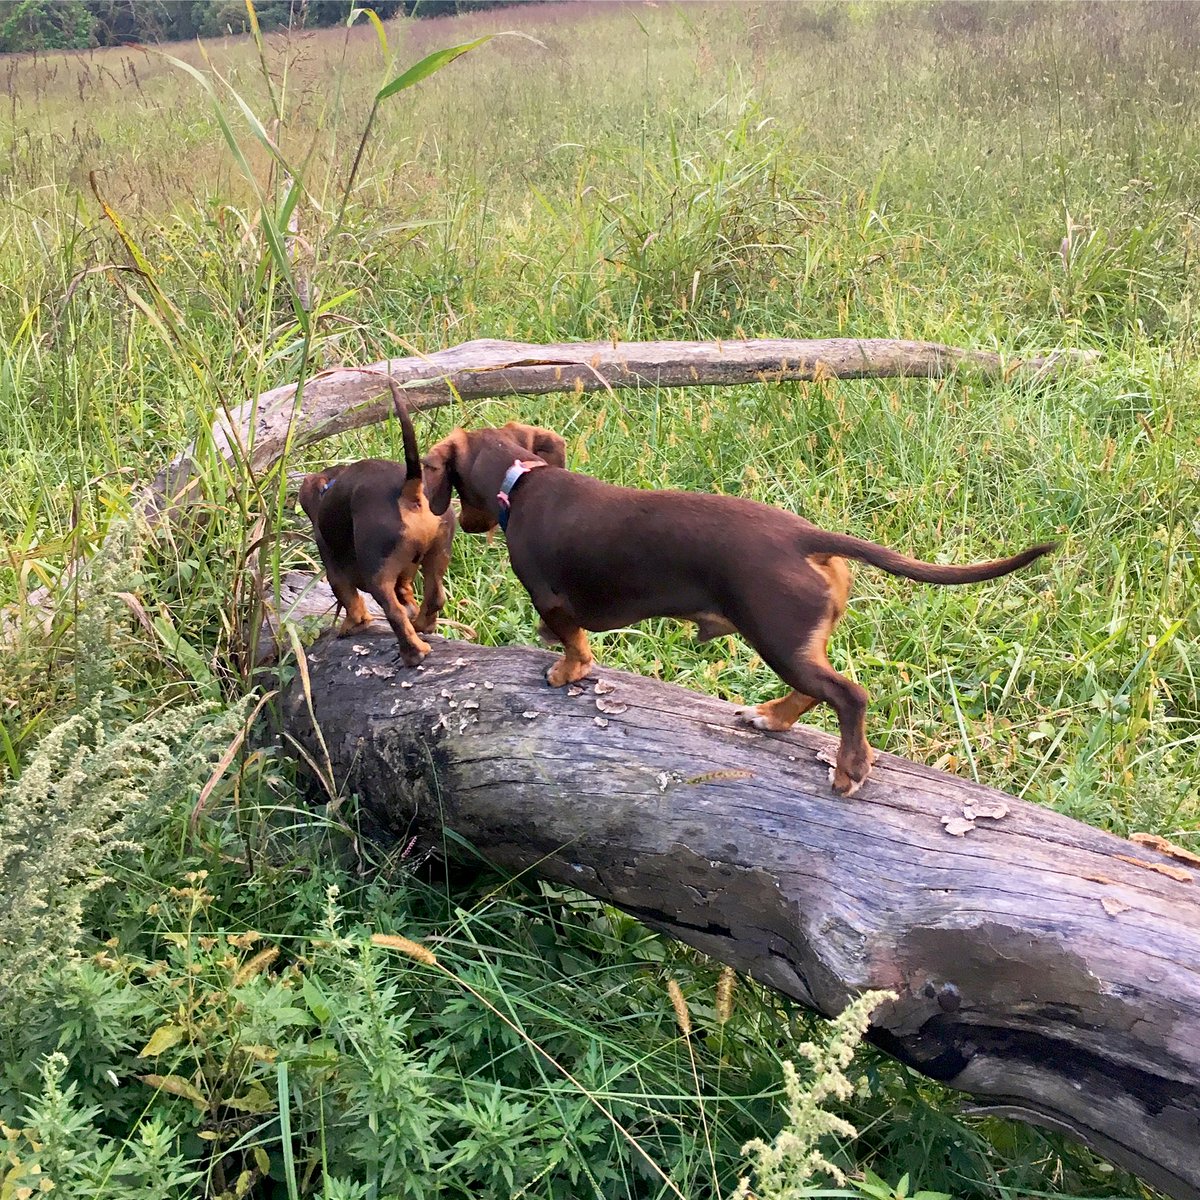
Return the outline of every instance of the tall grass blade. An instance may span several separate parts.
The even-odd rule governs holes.
[[[366,16],[373,26],[380,46],[381,54],[386,62],[389,57],[389,51],[386,31],[382,21],[373,9],[361,7],[356,7],[351,10],[347,20],[347,25],[353,25],[359,16]]]
[[[437,51],[427,56],[379,90],[375,98],[377,104],[431,76],[463,55],[483,45],[497,35],[489,34],[467,43]]]
[[[294,1157],[293,1140],[291,1122],[291,1102],[288,1065],[286,1061],[281,1060],[276,1063],[277,1099],[280,1128],[281,1149],[288,1200],[300,1200]]]

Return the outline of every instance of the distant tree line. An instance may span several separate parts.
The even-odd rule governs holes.
[[[87,48],[137,42],[161,42],[248,32],[249,20],[244,0],[0,0],[0,53]],[[263,30],[328,26],[345,21],[352,7],[370,7],[383,19],[403,13],[420,17],[450,15],[531,0],[359,0],[358,5],[349,0],[258,0],[254,7]]]

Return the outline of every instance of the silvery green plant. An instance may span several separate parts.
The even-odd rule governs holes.
[[[752,1195],[761,1200],[798,1200],[812,1194],[813,1177],[824,1174],[843,1186],[847,1181],[844,1172],[825,1155],[820,1146],[825,1137],[855,1138],[858,1132],[850,1122],[825,1108],[827,1101],[848,1101],[854,1093],[854,1085],[846,1073],[875,1008],[892,993],[869,990],[850,1003],[831,1024],[827,1040],[821,1044],[806,1042],[799,1047],[799,1054],[809,1061],[810,1075],[803,1080],[792,1061],[782,1062],[786,1095],[786,1124],[771,1143],[756,1138],[743,1146],[743,1154],[752,1156],[756,1185],[752,1193],[748,1176],[740,1180],[731,1200],[747,1200]]]

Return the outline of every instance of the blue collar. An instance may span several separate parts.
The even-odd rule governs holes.
[[[497,494],[498,508],[499,506],[498,522],[502,532],[507,530],[511,507],[511,496],[520,479],[534,469],[547,466],[545,462],[539,459],[525,460],[517,459],[505,474]]]
[[[321,488],[319,494],[321,497],[337,480],[337,476],[335,476],[326,481]]]

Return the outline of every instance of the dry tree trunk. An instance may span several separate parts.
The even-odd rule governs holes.
[[[1098,351],[1058,350],[1023,360],[1007,361],[996,353],[959,349],[934,343],[881,339],[749,340],[694,342],[525,344],[483,339],[427,354],[322,372],[307,382],[300,398],[294,384],[270,390],[228,414],[217,413],[206,441],[235,470],[260,475],[287,453],[339,433],[385,420],[393,410],[385,379],[389,372],[404,389],[411,410],[439,407],[451,401],[566,392],[873,377],[941,377],[962,368],[1004,377],[1017,371],[1036,379],[1073,365],[1088,366],[1099,358]],[[134,516],[154,527],[177,512],[198,491],[199,479],[194,446],[166,466],[133,499]],[[22,612],[0,612],[0,637],[11,637],[21,621],[30,619],[49,627],[55,593],[44,587],[31,591]],[[67,567],[54,590],[61,595],[87,563],[80,561]]]
[[[365,367],[329,369],[308,381],[298,403],[294,384],[274,389],[213,422],[212,441],[219,455],[259,472],[271,466],[291,447],[295,449],[346,431],[385,420],[391,414],[391,401],[384,380],[389,373],[404,390],[411,410],[439,407],[459,398],[466,400],[549,393],[873,377],[941,377],[963,368],[1005,377],[1014,371],[1040,377],[1071,365],[1087,365],[1099,358],[1098,352],[1062,350],[1024,360],[1006,361],[996,353],[959,349],[934,343],[883,339],[760,340],[689,342],[527,344],[481,339],[426,355],[386,360]],[[164,469],[153,484],[154,501],[161,506],[184,493],[194,481],[195,467],[190,450]]]
[[[835,739],[809,728],[768,736],[737,725],[732,705],[667,684],[605,669],[575,695],[544,684],[550,654],[523,648],[498,649],[437,640],[421,669],[397,667],[391,633],[322,640],[310,651],[311,705],[298,682],[285,695],[285,732],[339,789],[356,792],[381,837],[443,847],[442,827],[452,830],[497,864],[582,889],[829,1016],[864,988],[891,988],[899,998],[876,1012],[870,1035],[877,1044],[923,1073],[974,1096],[984,1108],[1067,1132],[1180,1200],[1200,1199],[1200,858],[1186,863],[979,785],[884,754],[864,791],[849,801],[834,795],[816,751],[832,749]],[[947,819],[965,820],[964,809],[977,814],[965,837],[947,833]]]

